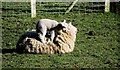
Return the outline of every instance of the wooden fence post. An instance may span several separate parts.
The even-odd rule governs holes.
[[[105,0],[105,12],[110,12],[110,0]]]
[[[36,17],[36,0],[31,0],[31,16],[32,18]]]
[[[72,4],[65,13],[65,14],[69,12],[70,12],[70,11],[77,2],[79,0],[74,0],[74,2]]]

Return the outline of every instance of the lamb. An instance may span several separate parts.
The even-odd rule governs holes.
[[[36,32],[37,32],[39,36],[39,40],[43,43],[45,44],[46,42],[45,34],[46,36],[47,32],[50,36],[50,41],[51,39],[52,43],[55,37],[55,30],[58,29],[64,29],[64,31],[66,27],[67,29],[67,24],[65,19],[63,22],[57,22],[56,20],[46,19],[42,19],[38,21],[36,25]]]

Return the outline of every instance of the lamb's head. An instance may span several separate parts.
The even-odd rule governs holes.
[[[64,24],[62,25],[67,27],[64,27],[64,28],[57,31],[59,34],[67,34],[67,35],[72,37],[74,42],[75,42],[77,32],[77,28],[71,24],[71,21],[70,23],[66,23],[65,19],[63,23],[62,21],[61,24]]]
[[[71,30],[72,34],[74,34],[76,37],[77,29],[77,28],[73,26],[71,22],[69,23],[66,22],[66,20],[62,21],[64,22],[59,22],[58,26],[57,27],[58,31],[61,30],[64,32],[66,32],[70,30]]]
[[[58,30],[62,30],[61,29],[65,31],[67,29],[68,25],[68,22],[67,24],[65,19],[63,22],[59,22],[58,26],[57,27]]]
[[[67,25],[66,20],[63,20],[65,21],[58,23],[61,24],[62,27],[67,28],[68,27],[68,23]]]

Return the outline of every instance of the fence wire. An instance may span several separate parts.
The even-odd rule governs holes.
[[[29,2],[2,2],[2,16],[5,17],[17,16],[21,17],[26,16],[30,16],[31,14],[31,3]],[[60,14],[64,14],[66,11],[70,6],[72,2],[37,2],[36,5],[36,10],[37,16],[39,16],[46,13],[47,14],[56,14],[54,13]],[[96,12],[94,13],[99,13],[104,12],[104,7],[105,9],[104,4],[104,2],[77,2],[74,6],[70,11],[70,12],[75,13],[92,13]]]

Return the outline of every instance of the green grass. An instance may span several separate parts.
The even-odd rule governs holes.
[[[14,52],[15,53],[6,53],[2,54],[2,67],[5,68],[11,67],[18,68],[33,68],[37,67],[42,68],[78,68],[76,67],[83,68],[94,68],[103,67],[107,68],[109,67],[113,68],[120,67],[120,57],[119,59],[120,54],[118,53],[120,53],[118,49],[120,49],[120,42],[119,37],[120,37],[119,33],[120,25],[120,15],[112,13],[71,13],[73,12],[64,15],[59,13],[54,14],[45,12],[40,15],[37,15],[37,17],[32,19],[29,15],[31,13],[27,12],[28,15],[21,16],[21,13],[25,13],[23,12],[19,12],[18,10],[16,15],[15,13],[13,17],[13,15],[9,13],[10,12],[14,11],[13,9],[6,14],[3,11],[2,24],[2,30],[3,28],[2,37],[3,40],[2,45],[2,49],[15,49],[16,47],[16,43],[20,36],[29,29],[30,30],[35,29],[35,22],[40,19],[43,18],[45,18],[54,19],[58,21],[63,21],[61,20],[66,19],[68,23],[70,21],[78,29],[77,38],[75,43],[75,47],[73,52],[70,53],[60,54],[18,54]],[[95,32],[95,35],[89,35],[89,32],[91,31]]]

